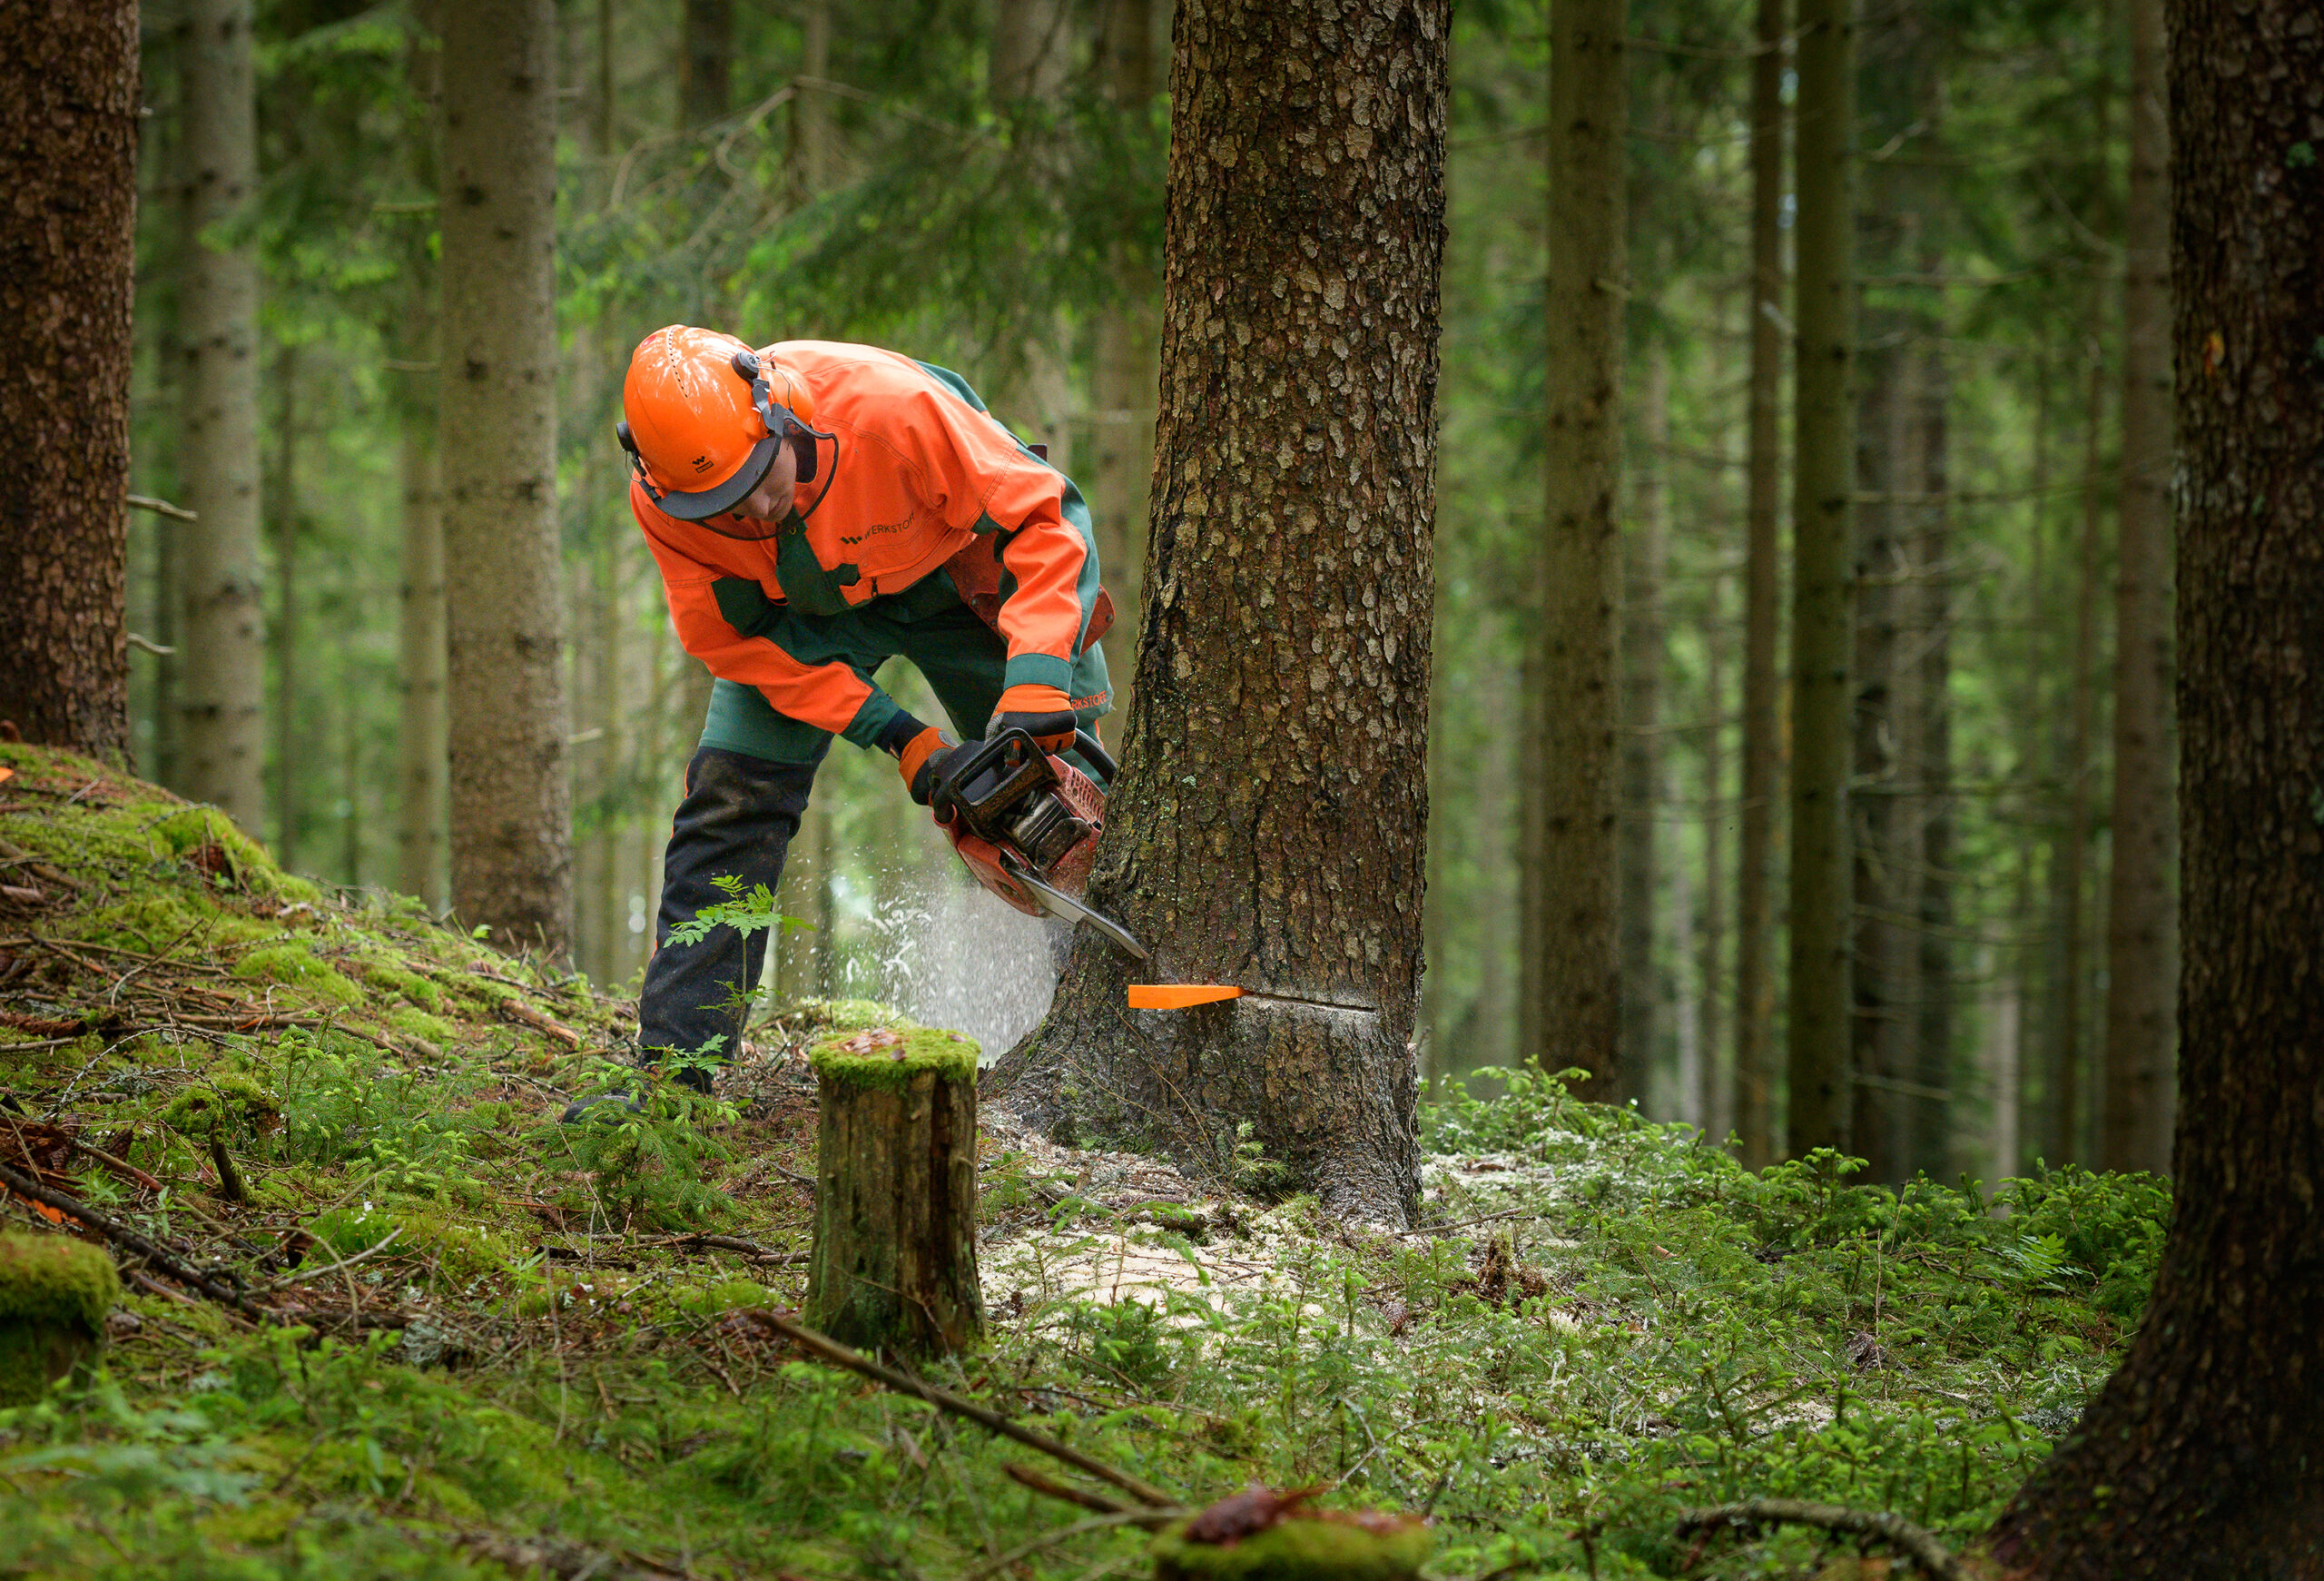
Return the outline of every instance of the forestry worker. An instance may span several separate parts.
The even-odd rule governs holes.
[[[832,736],[891,755],[912,799],[927,804],[932,770],[960,742],[904,709],[872,680],[882,661],[901,654],[921,671],[960,737],[1019,726],[1103,784],[1094,766],[1069,753],[1074,734],[1108,709],[1107,668],[1098,640],[1110,620],[1088,509],[1075,484],[994,419],[968,383],[950,371],[867,346],[803,340],[753,350],[731,335],[673,325],[639,344],[625,378],[618,437],[631,458],[630,503],[664,580],[672,623],[684,648],[715,677],[705,723],[675,817],[639,1011],[641,1058],[736,1052],[746,995],[760,975],[766,935],[721,927],[695,944],[667,943],[671,928],[727,898],[712,880],[728,875],[773,890]]]

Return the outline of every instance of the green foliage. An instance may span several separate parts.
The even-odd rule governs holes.
[[[588,1091],[615,1099],[592,1107],[579,1124],[546,1126],[531,1137],[533,1144],[562,1154],[586,1177],[589,1217],[608,1225],[688,1230],[724,1222],[732,1215],[731,1201],[714,1186],[717,1170],[734,1157],[715,1129],[734,1125],[739,1115],[732,1104],[702,1097],[678,1079],[681,1072],[714,1064],[706,1054],[641,1069],[607,1061],[593,1061],[587,1072]]]

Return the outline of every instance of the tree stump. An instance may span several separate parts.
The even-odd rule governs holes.
[[[0,1408],[36,1402],[50,1384],[94,1359],[103,1344],[106,1315],[120,1295],[119,1279],[109,1257],[99,1248],[56,1236],[0,1235]]]
[[[1416,1581],[1433,1544],[1431,1531],[1420,1517],[1384,1512],[1357,1513],[1262,1507],[1275,1497],[1254,1487],[1163,1532],[1154,1546],[1156,1581]]]
[[[927,1354],[958,1351],[981,1339],[985,1318],[977,1263],[976,1092],[979,1045],[953,1033],[917,1027],[881,1027],[826,1037],[809,1052],[819,1082],[818,1194],[805,1315],[811,1325],[857,1349]]]

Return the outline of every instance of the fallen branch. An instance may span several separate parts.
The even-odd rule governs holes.
[[[579,1050],[585,1041],[581,1033],[518,1002],[503,1001],[499,1007],[505,1016],[554,1037],[570,1050]]]
[[[811,1260],[811,1252],[781,1252],[743,1239],[710,1233],[692,1233],[642,1242],[645,1246],[672,1248],[681,1250],[706,1247],[731,1251],[753,1260],[780,1265],[802,1264]]]
[[[1968,1581],[1967,1574],[1948,1548],[1930,1531],[1896,1515],[1784,1498],[1753,1498],[1720,1506],[1681,1511],[1676,1530],[1679,1535],[1728,1526],[1755,1527],[1763,1524],[1799,1524],[1883,1540],[1905,1553],[1925,1573],[1943,1581]]]
[[[824,1359],[906,1396],[917,1398],[1108,1482],[1151,1509],[1177,1509],[1179,1502],[1155,1487],[962,1398],[875,1362],[829,1337],[763,1309],[753,1309],[751,1315],[757,1321]]]
[[[1127,1505],[1100,1494],[1057,1482],[1028,1467],[1005,1462],[1001,1469],[1013,1480],[1033,1491],[1097,1513],[1113,1515],[1134,1511],[1157,1529],[1176,1517],[1169,1513],[1149,1507]]]
[[[202,1273],[171,1251],[68,1194],[52,1189],[5,1166],[0,1164],[0,1183],[21,1196],[66,1214],[118,1246],[150,1263],[174,1280],[252,1320],[264,1319],[263,1311],[235,1290]]]

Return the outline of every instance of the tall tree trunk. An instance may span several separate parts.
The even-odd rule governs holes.
[[[1092,371],[1094,418],[1092,479],[1097,508],[1099,562],[1119,613],[1108,653],[1117,721],[1109,733],[1120,735],[1134,700],[1150,476],[1154,455],[1153,412],[1157,375],[1155,359],[1156,287],[1149,269],[1126,249],[1117,249],[1114,274],[1117,296],[1098,311]],[[1152,44],[1154,0],[1110,0],[1103,37],[1107,85],[1118,114],[1141,124],[1151,114],[1156,87]]]
[[[218,805],[249,833],[260,831],[264,810],[264,660],[261,604],[257,260],[251,244],[227,242],[220,232],[238,217],[256,183],[256,143],[251,0],[187,0],[187,46],[181,62],[187,202],[195,240],[181,290],[185,406],[182,422],[186,506],[198,517],[184,537],[182,631],[182,790],[192,798]]]
[[[803,45],[801,75],[809,81],[795,102],[793,124],[798,141],[800,182],[809,198],[828,191],[837,180],[837,155],[832,99],[822,84],[831,80],[832,0],[803,0],[802,10]]]
[[[1774,1160],[1772,1120],[1774,999],[1772,883],[1777,808],[1781,792],[1783,743],[1778,722],[1778,646],[1781,593],[1781,400],[1783,301],[1782,205],[1784,170],[1783,44],[1787,15],[1786,0],[1758,0],[1750,98],[1751,274],[1748,301],[1748,372],[1741,777],[1737,879],[1737,958],[1735,980],[1734,1122],[1743,1165],[1757,1170]]]
[[[1853,417],[1850,387],[1855,350],[1851,129],[1854,122],[1854,0],[1800,0],[1797,120],[1797,179],[1794,527],[1792,845],[1789,905],[1788,1144],[1791,1153],[1847,1143],[1849,964],[1847,941],[1850,860],[1848,824]]]
[[[1064,88],[1072,62],[1073,35],[1070,0],[997,0],[988,62],[988,93],[1000,106],[1050,100]]]
[[[1661,605],[1669,535],[1668,467],[1669,375],[1668,346],[1659,340],[1649,346],[1640,413],[1649,456],[1633,469],[1635,519],[1627,536],[1620,636],[1622,729],[1620,741],[1621,820],[1618,861],[1618,940],[1620,971],[1621,1064],[1641,1094],[1656,1087],[1659,1022],[1665,1007],[1656,950],[1656,912],[1659,901],[1658,818],[1662,794],[1661,674],[1664,637]]]
[[[1529,661],[1521,861],[1525,886],[1521,920],[1520,1040],[1522,1055],[1550,1072],[1576,1067],[1590,1072],[1584,1094],[1605,1102],[1629,1095],[1640,1073],[1621,1069],[1618,904],[1617,633],[1620,566],[1616,503],[1620,468],[1625,226],[1626,9],[1623,0],[1552,0],[1547,157],[1551,209],[1544,306],[1547,332],[1544,546],[1536,568],[1536,622]]]
[[[1896,1184],[1906,1175],[1896,1129],[1913,1005],[1916,999],[1915,932],[1906,919],[1917,864],[1905,838],[1911,811],[1905,804],[1901,739],[1907,733],[1897,670],[1904,642],[1898,608],[1910,595],[1910,574],[1898,526],[1909,466],[1910,357],[1902,320],[1885,311],[1873,319],[1869,341],[1886,348],[1866,357],[1867,372],[1855,392],[1857,474],[1874,498],[1855,514],[1856,604],[1852,636],[1854,778],[1865,787],[1848,809],[1852,885],[1851,950],[1846,1150],[1866,1160],[1868,1181]],[[1894,213],[1868,215],[1866,226],[1883,264],[1893,259]]]
[[[2324,1157],[2324,977],[2315,944],[2324,934],[2324,831],[2318,819],[2317,765],[2324,760],[2324,696],[2315,674],[2324,646],[2324,557],[2318,554],[2316,455],[2324,451],[2324,409],[2314,399],[2314,348],[2324,336],[2324,171],[2285,152],[2318,133],[2312,88],[2324,78],[2324,36],[2304,0],[2175,0],[2170,67],[2175,353],[2190,377],[2178,390],[2180,533],[2177,579],[2186,932],[2173,1216],[2152,1293],[2128,1355],[2063,1447],[2031,1480],[1996,1527],[1994,1547],[2014,1573],[2054,1581],[2149,1581],[2324,1575],[2324,1487],[2317,1473],[2317,1424],[2324,1418],[2324,1302],[2318,1299]]]
[[[399,644],[401,688],[399,726],[399,888],[423,900],[431,912],[441,912],[447,902],[448,807],[444,548],[433,402],[427,409],[406,412],[399,442],[400,518]]]
[[[1654,1089],[1664,1000],[1656,950],[1659,818],[1663,771],[1660,713],[1664,634],[1661,603],[1669,540],[1669,356],[1667,343],[1658,339],[1649,346],[1640,414],[1649,456],[1634,470],[1636,519],[1628,536],[1620,627],[1622,731],[1620,748],[1621,817],[1618,877],[1621,1065],[1640,1094]],[[1666,1091],[1657,1118],[1673,1117],[1676,1094]]]
[[[387,340],[397,351],[395,379],[399,480],[399,715],[397,777],[398,888],[440,914],[448,905],[448,791],[445,579],[441,481],[438,446],[438,395],[441,386],[438,297],[436,262],[425,246],[411,246],[405,256],[405,287]],[[405,66],[424,105],[406,126],[408,173],[420,191],[439,190],[435,103],[441,92],[440,26],[443,0],[423,0],[414,8],[420,33],[408,52]]]
[[[1916,694],[1910,766],[1915,793],[1913,806],[1917,830],[1916,912],[1918,927],[1916,1033],[1908,1075],[1919,1090],[1909,1103],[1905,1154],[1909,1170],[1951,1178],[1954,952],[1951,659],[1951,539],[1949,508],[1949,375],[1943,360],[1941,332],[1915,345],[1915,487],[1926,499],[1915,514],[1913,630],[1918,647],[1908,678]],[[1938,272],[1942,258],[1924,252],[1924,272]]]
[[[681,126],[691,129],[707,124],[725,117],[731,103],[730,64],[734,51],[734,0],[684,0],[679,59],[679,116]]]
[[[1155,951],[1137,978],[1242,985],[1246,998],[1191,1013],[1126,1013],[1127,963],[1084,930],[1049,1017],[1000,1067],[1004,1098],[1058,1136],[1141,1134],[1230,1168],[1243,1125],[1289,1188],[1313,1190],[1337,1212],[1406,1223],[1416,1204],[1416,1083],[1411,1052],[1419,993],[1434,482],[1434,403],[1444,201],[1448,0],[1230,0],[1179,14],[1174,58],[1157,499],[1140,710],[1131,726],[1089,894]]]
[[[442,456],[447,586],[453,892],[455,911],[508,947],[535,946],[561,956],[569,940],[570,859],[556,499],[556,335],[554,263],[555,9],[549,0],[470,0],[447,8],[444,44],[442,264]]]
[[[156,646],[168,651],[155,655],[151,705],[152,756],[143,771],[153,782],[175,789],[182,785],[182,718],[181,695],[184,652],[180,629],[183,604],[182,579],[186,535],[194,529],[175,517],[157,513],[153,517],[154,579],[149,627]],[[172,94],[147,134],[163,139],[158,166],[158,192],[169,220],[170,251],[163,267],[173,280],[183,280],[197,242],[192,223],[184,129],[185,79],[183,63],[191,46],[189,26],[182,14],[169,29],[165,45]],[[155,401],[162,410],[182,411],[187,404],[182,380],[186,369],[182,291],[171,291],[163,306],[156,337]],[[167,492],[172,500],[183,498],[186,458],[182,435],[169,448],[172,479]]]
[[[1042,122],[1056,107],[1067,83],[1075,35],[1070,0],[998,0],[988,56],[988,87],[993,109],[1011,124],[1017,138],[1016,159],[1044,183],[1056,164],[1060,147]],[[992,410],[1021,440],[1042,446],[1050,463],[1062,471],[1072,471],[1076,400],[1063,349],[1070,330],[1061,307],[1028,311],[1014,359],[1002,352],[994,382]]]
[[[277,609],[267,634],[274,680],[273,708],[271,715],[271,818],[275,853],[284,866],[297,867],[303,828],[300,770],[307,767],[301,748],[305,736],[299,669],[299,508],[296,485],[298,426],[298,357],[294,347],[278,348],[272,381],[276,390],[275,468],[264,491],[271,509],[272,566]]]
[[[1699,735],[1702,860],[1697,983],[1699,1003],[1697,1019],[1701,1042],[1697,1087],[1688,1099],[1710,1141],[1722,1143],[1733,1131],[1732,1079],[1722,1079],[1720,1051],[1725,1046],[1721,1034],[1728,1015],[1726,961],[1725,827],[1733,812],[1727,791],[1725,721],[1728,716],[1728,629],[1725,625],[1724,577],[1714,577],[1709,584],[1704,627],[1706,722]]]
[[[124,763],[130,751],[126,646],[128,432],[139,74],[137,8],[119,0],[27,0],[0,14],[0,163],[10,210],[0,244],[0,419],[13,440],[0,464],[0,530],[7,594],[0,598],[0,719],[11,720],[27,739]]]
[[[2088,360],[2082,498],[2075,576],[2075,632],[2067,733],[2060,777],[2066,799],[2066,831],[2056,870],[2056,901],[2061,943],[2058,1028],[2046,1073],[2044,1155],[2052,1167],[2063,1167],[2085,1157],[2080,1143],[2080,1076],[2083,1067],[2083,992],[2087,979],[2084,921],[2087,855],[2090,843],[2090,747],[2095,703],[2099,538],[2102,511],[2102,464],[2104,405],[2103,362],[2095,331],[2099,292],[2093,282],[2092,322],[2086,342]]]
[[[2104,1169],[2162,1171],[2169,1166],[2178,946],[2177,903],[2171,882],[2177,845],[2171,759],[2171,506],[2168,491],[2171,459],[2170,311],[2170,127],[2166,121],[2163,0],[2128,0],[2132,35],[2130,184],[2125,213],[2124,350],[2113,741],[2112,860],[2109,887],[2107,1003],[2099,1160]]]

